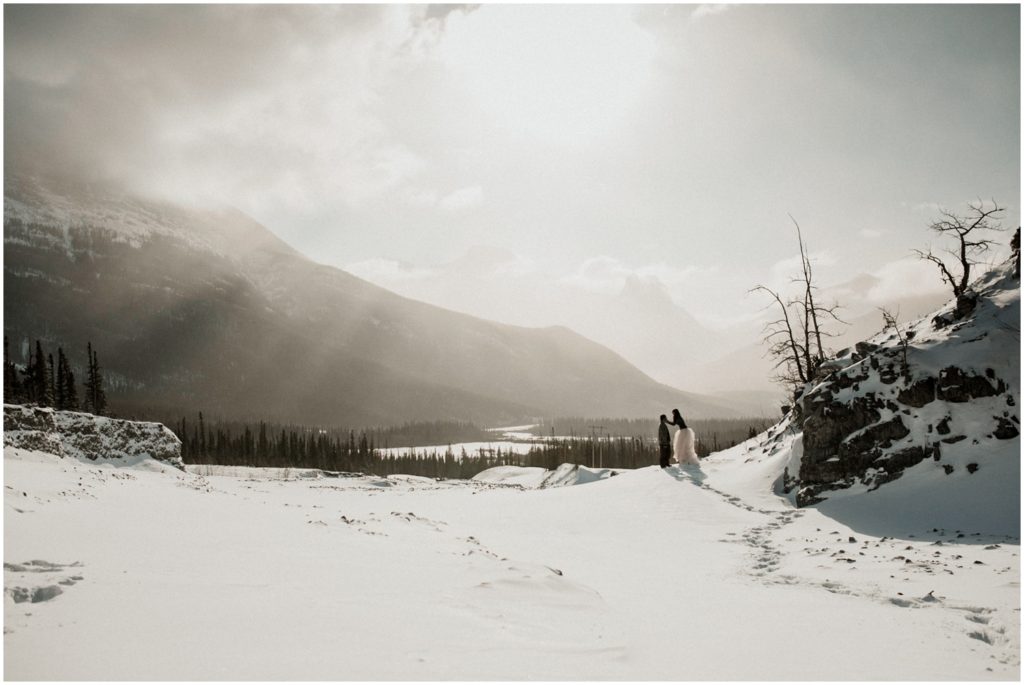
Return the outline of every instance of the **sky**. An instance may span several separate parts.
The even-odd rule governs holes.
[[[303,253],[409,295],[431,293],[436,304],[466,309],[464,301],[436,283],[473,275],[474,313],[514,323],[555,323],[561,315],[538,298],[516,303],[517,282],[565,292],[616,293],[632,278],[658,287],[707,327],[722,329],[757,317],[764,301],[746,293],[756,284],[784,285],[799,263],[791,215],[801,224],[822,284],[840,284],[870,273],[874,299],[942,290],[936,269],[911,257],[911,249],[939,245],[926,229],[941,207],[962,211],[973,198],[993,198],[1006,207],[1005,226],[1020,224],[1020,55],[1019,6],[900,5],[604,5],[4,6],[5,169],[61,170],[129,184],[133,189],[178,202],[232,205],[250,214]]]

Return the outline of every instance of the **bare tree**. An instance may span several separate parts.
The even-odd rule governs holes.
[[[838,304],[834,303],[827,307],[815,302],[814,294],[817,288],[813,283],[813,274],[812,265],[802,237],[802,232],[797,221],[790,215],[791,220],[796,230],[801,257],[802,275],[794,280],[802,283],[804,292],[803,297],[803,314],[800,318],[804,336],[805,363],[808,370],[808,380],[814,377],[817,370],[825,360],[826,350],[822,340],[823,337],[832,337],[832,334],[822,330],[821,320],[828,319],[845,324],[837,315]],[[814,347],[812,352],[812,334]]]
[[[775,380],[795,390],[815,378],[827,355],[823,340],[833,335],[822,328],[821,322],[830,319],[836,322],[845,323],[837,316],[838,305],[822,306],[815,299],[816,287],[813,280],[813,268],[798,222],[790,216],[796,229],[801,260],[801,275],[794,278],[793,282],[800,284],[803,293],[786,301],[780,293],[764,285],[755,286],[750,292],[763,292],[771,296],[781,315],[778,319],[768,322],[764,329],[764,342],[768,344],[768,353],[777,360],[775,367],[783,369]]]
[[[909,338],[900,330],[898,320],[899,312],[894,313],[890,310],[884,307],[879,308],[883,318],[883,331],[891,330],[895,333],[901,352],[902,358],[901,373],[905,375],[909,374],[909,368],[907,356],[909,342]]]
[[[769,347],[768,352],[776,361],[775,368],[783,368],[782,372],[774,379],[781,383],[795,388],[807,383],[809,379],[804,346],[798,343],[789,308],[794,304],[792,300],[788,302],[784,301],[779,293],[763,285],[758,285],[749,292],[761,291],[770,295],[778,306],[782,318],[766,323],[764,330],[764,341]]]
[[[943,250],[956,259],[956,266],[950,268],[943,257],[936,255],[930,247],[926,251],[913,250],[919,257],[935,264],[940,271],[943,280],[949,284],[959,302],[968,295],[972,266],[979,262],[979,256],[989,250],[994,241],[985,237],[985,232],[999,232],[1005,230],[1000,222],[1001,216],[1005,210],[992,200],[990,205],[980,200],[968,204],[967,214],[959,215],[944,209],[939,211],[941,218],[933,222],[929,228],[944,238],[954,238],[956,246]]]

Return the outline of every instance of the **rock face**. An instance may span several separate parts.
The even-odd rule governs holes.
[[[181,442],[167,427],[158,423],[121,420],[84,413],[4,404],[4,447],[15,447],[46,452],[63,457],[98,459],[123,459],[134,460],[148,457],[182,468]]]
[[[959,321],[952,311],[958,304],[952,301],[939,313],[901,327],[905,344],[893,333],[882,333],[823,365],[824,372],[800,394],[788,419],[790,427],[802,430],[801,453],[783,476],[786,492],[796,489],[796,502],[800,507],[822,501],[830,491],[861,485],[869,491],[901,477],[906,470],[930,459],[948,475],[964,469],[963,458],[971,460],[966,472],[971,474],[983,467],[986,442],[1019,439],[1020,424],[1016,409],[1019,403],[1019,276],[1014,275],[1015,264],[1009,263],[986,274],[975,283],[976,302],[970,317]]]

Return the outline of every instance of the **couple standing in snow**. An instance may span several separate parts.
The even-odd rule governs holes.
[[[674,458],[679,465],[699,465],[699,460],[694,450],[695,438],[694,431],[688,426],[677,408],[672,411],[673,418],[671,423],[663,413],[660,417],[659,433],[660,463],[661,468],[667,468],[670,463],[670,456]],[[672,439],[668,428],[671,424],[679,427]]]

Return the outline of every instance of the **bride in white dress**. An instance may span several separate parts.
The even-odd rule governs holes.
[[[699,459],[695,451],[695,434],[693,430],[687,426],[678,409],[673,409],[673,418],[669,425],[675,425],[679,428],[674,435],[673,448],[674,457],[679,465],[683,466],[688,465],[699,465]]]

